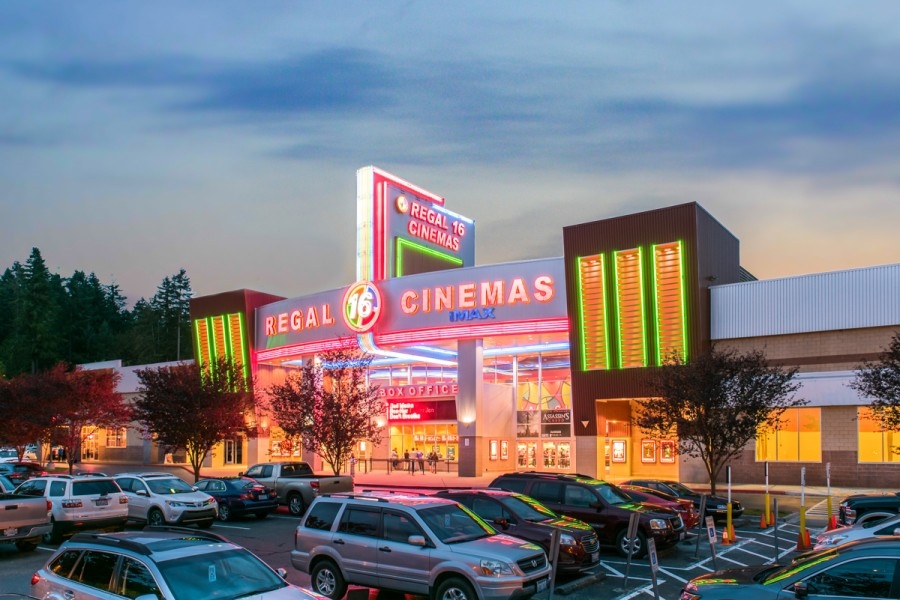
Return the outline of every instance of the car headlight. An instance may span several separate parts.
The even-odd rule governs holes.
[[[669,524],[665,519],[651,519],[650,524],[651,529],[658,530],[664,530],[668,528]]]
[[[480,570],[483,575],[512,575],[513,573],[511,566],[507,563],[503,561],[487,559],[482,559],[480,562]]]
[[[165,500],[166,504],[171,508],[182,508],[186,506],[184,502],[169,500]]]
[[[573,535],[563,533],[560,537],[560,544],[563,545],[573,546],[576,545],[576,541]]]

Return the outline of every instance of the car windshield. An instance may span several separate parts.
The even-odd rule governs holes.
[[[754,580],[760,583],[768,584],[777,582],[794,575],[814,566],[838,557],[838,553],[836,549],[832,548],[824,551],[806,553],[794,560],[789,565],[783,566],[774,565],[772,569],[762,571],[754,576]]]
[[[15,450],[11,450],[5,449],[4,450],[0,450],[0,458],[14,458],[18,459],[18,454]]]
[[[441,542],[449,544],[473,540],[496,534],[493,528],[469,511],[458,504],[453,504],[421,510],[420,515],[433,533]]]
[[[527,496],[515,495],[510,495],[504,498],[503,502],[509,509],[517,514],[527,521],[536,522],[541,522],[557,518],[557,514],[539,502]]]
[[[194,491],[192,487],[182,480],[177,478],[167,478],[163,479],[150,479],[145,481],[147,485],[153,493],[165,495],[166,494],[189,493]]]
[[[282,588],[289,584],[252,554],[242,548],[217,552],[210,552],[159,562],[158,568],[176,600],[194,600],[200,598],[232,600],[238,598],[260,594]]]
[[[608,503],[613,505],[620,504],[628,504],[634,502],[625,492],[614,485],[606,482],[599,482],[593,486],[601,497]]]
[[[667,485],[675,491],[680,495],[694,495],[697,493],[689,488],[678,482],[667,482]]]

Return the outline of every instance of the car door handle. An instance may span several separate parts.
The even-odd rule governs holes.
[[[70,590],[68,590],[63,593],[64,598],[71,599],[75,597],[75,593]]]
[[[388,553],[392,552],[391,548],[387,546],[384,546],[379,548],[379,550],[383,552],[388,552]]]
[[[341,539],[336,539],[332,541],[334,542],[332,543],[337,544],[343,545],[346,543]]]

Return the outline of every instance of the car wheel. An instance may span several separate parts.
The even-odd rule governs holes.
[[[293,493],[288,496],[287,501],[290,514],[296,516],[302,516],[306,509],[302,497],[299,493]]]
[[[215,520],[211,519],[209,520],[201,521],[197,523],[198,528],[203,529],[207,529],[211,528]]]
[[[472,587],[466,580],[458,577],[452,577],[443,581],[438,587],[434,596],[435,600],[477,600],[477,596]]]
[[[231,511],[229,505],[220,503],[218,507],[218,517],[220,521],[229,521],[232,517]]]
[[[269,511],[260,511],[255,513],[255,516],[259,519],[264,519],[268,517],[270,513]]]
[[[43,535],[43,539],[44,543],[53,544],[57,544],[62,541],[62,537],[60,529],[53,518],[51,518],[51,531]]]
[[[344,596],[347,587],[339,569],[331,560],[323,560],[316,564],[310,574],[312,588],[316,592],[334,600],[338,600]]]
[[[639,530],[633,540],[627,537],[627,530],[623,529],[618,534],[616,538],[616,549],[619,554],[624,557],[628,557],[629,549],[632,553],[632,557],[640,558],[646,553],[647,547],[645,534]]]
[[[15,545],[19,551],[24,552],[30,552],[34,551],[37,547],[39,543],[37,539],[28,539],[26,540],[21,540],[17,541]]]
[[[158,508],[152,508],[148,513],[147,518],[147,522],[149,526],[160,526],[167,525],[163,514]]]

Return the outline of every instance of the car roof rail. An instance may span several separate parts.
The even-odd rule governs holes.
[[[117,537],[113,537],[106,533],[96,532],[78,532],[71,537],[69,541],[76,542],[89,542],[108,546],[128,549],[144,555],[149,555],[153,552],[146,545],[128,538]]]

